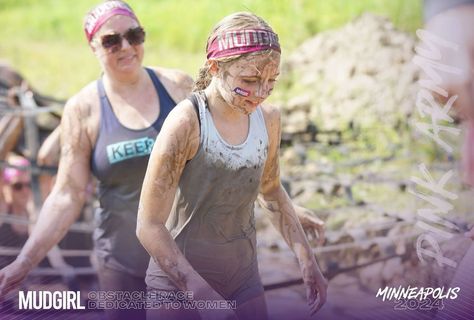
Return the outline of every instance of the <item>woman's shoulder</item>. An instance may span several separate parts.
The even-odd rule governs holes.
[[[61,138],[61,144],[63,148],[66,145],[77,151],[77,154],[88,155],[92,149],[97,137],[99,127],[100,109],[100,101],[97,88],[97,82],[93,81],[87,85],[74,95],[69,98],[64,107],[62,116],[60,132]]]
[[[94,128],[91,132],[95,132],[97,126],[100,113],[100,100],[97,87],[97,81],[93,81],[84,87],[78,92],[69,98],[64,108],[63,115],[70,118],[76,118],[80,119],[82,124],[87,124],[87,128]]]
[[[78,91],[78,92],[69,98],[67,104],[82,105],[86,105],[99,101],[98,91],[97,86],[97,80],[91,82]]]
[[[154,66],[156,67],[148,67],[153,70],[160,80],[168,92],[175,101],[179,102],[183,100],[190,94],[193,84],[193,79],[186,73],[180,70],[176,69],[160,67]]]
[[[175,83],[179,84],[188,83],[193,81],[191,77],[188,74],[181,70],[172,68],[168,68],[157,66],[148,67],[151,69],[155,72],[160,79],[162,78]]]

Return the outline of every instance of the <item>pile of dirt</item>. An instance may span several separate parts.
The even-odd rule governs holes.
[[[296,49],[283,64],[281,83],[288,89],[280,104],[284,111],[283,122],[283,133],[296,133],[305,130],[311,121],[320,130],[342,130],[354,125],[367,128],[380,121],[391,126],[411,115],[413,111],[417,87],[418,71],[411,61],[413,57],[416,38],[411,34],[397,30],[391,22],[386,18],[367,13],[338,29],[323,32],[307,40]]]

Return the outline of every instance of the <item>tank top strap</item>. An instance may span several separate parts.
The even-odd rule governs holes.
[[[250,124],[253,130],[255,130],[261,134],[268,139],[268,132],[267,132],[265,120],[263,112],[261,105],[259,106],[258,106],[255,112],[251,114],[251,120]]]
[[[101,129],[107,130],[108,129],[113,129],[117,127],[122,127],[116,118],[109,100],[106,93],[102,77],[97,80],[97,88],[99,96],[100,102],[100,115],[101,119],[100,124]]]
[[[160,104],[160,114],[156,121],[152,124],[155,128],[160,129],[164,120],[169,113],[176,104],[176,103],[170,95],[164,86],[159,79],[155,72],[151,69],[146,67],[145,69],[149,75],[152,81],[159,98]]]
[[[169,95],[167,91],[164,87],[163,85],[156,74],[153,70],[147,67],[145,69],[150,77],[156,90],[160,97],[160,101],[161,99],[161,95],[165,94],[168,95],[167,98],[172,99]]]
[[[102,103],[102,99],[106,98],[106,96],[105,89],[103,84],[102,75],[101,77],[97,79],[97,88],[99,96],[99,97]]]
[[[209,131],[208,133],[209,127],[209,121],[207,113],[208,113],[207,101],[207,97],[205,95],[204,91],[198,91],[200,92],[191,93],[197,97],[198,105],[199,116],[200,128],[200,142],[201,144],[206,141],[208,137]]]

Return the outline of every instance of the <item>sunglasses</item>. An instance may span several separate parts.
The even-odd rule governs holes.
[[[17,183],[13,183],[11,186],[14,191],[22,191],[24,187],[25,188],[29,189],[31,186],[30,187],[30,182],[15,182]]]
[[[130,45],[139,45],[145,42],[145,30],[141,27],[137,27],[128,29],[125,33],[121,34],[117,33],[105,35],[101,37],[101,43],[102,47],[112,53],[119,51],[122,47],[123,38],[127,40]]]

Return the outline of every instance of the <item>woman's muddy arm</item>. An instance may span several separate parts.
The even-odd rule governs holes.
[[[57,180],[51,193],[44,203],[32,232],[16,260],[0,271],[0,296],[17,286],[36,265],[46,256],[50,249],[60,241],[77,218],[86,198],[86,188],[90,173],[90,153],[92,149],[85,122],[87,122],[88,106],[79,104],[72,98],[65,107],[62,123],[61,153]]]

